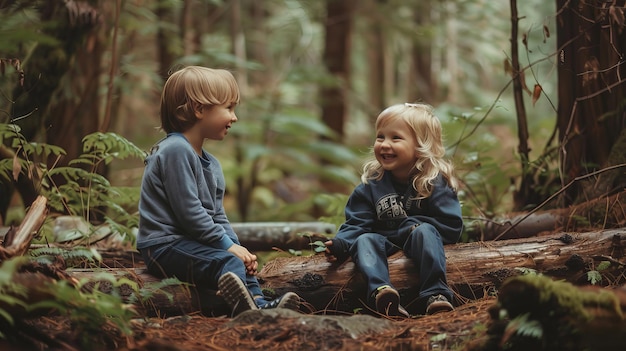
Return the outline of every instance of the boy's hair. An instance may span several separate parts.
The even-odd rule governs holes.
[[[162,91],[160,111],[161,119],[161,127],[166,133],[177,132],[184,132],[194,125],[197,120],[194,113],[203,106],[212,106],[231,102],[238,105],[240,98],[239,87],[232,73],[222,69],[214,69],[198,66],[187,66],[171,74],[165,83]]]
[[[440,122],[433,112],[433,107],[427,104],[419,103],[415,104],[405,103],[390,106],[380,113],[376,120],[375,126],[376,130],[389,123],[399,119],[405,121],[412,131],[416,141],[418,158],[415,164],[416,172],[412,179],[413,188],[417,191],[417,199],[426,198],[432,193],[432,185],[438,174],[442,175],[452,189],[456,191],[458,187],[458,182],[454,175],[454,168],[451,162],[445,159],[445,148],[443,144],[442,127]],[[366,183],[371,179],[381,179],[385,171],[373,155],[371,159],[364,164],[361,179],[362,183]]]

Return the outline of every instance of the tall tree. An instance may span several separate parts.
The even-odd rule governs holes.
[[[325,124],[328,126],[341,137],[344,135],[344,128],[348,103],[345,92],[346,86],[350,80],[350,60],[352,29],[352,16],[353,4],[352,0],[326,0],[326,20],[324,24],[325,34],[323,57],[324,65],[335,80],[334,84],[322,87],[320,94],[321,98],[322,118]]]
[[[437,102],[438,95],[437,92],[437,81],[433,78],[432,65],[433,56],[432,53],[432,36],[420,35],[414,37],[411,47],[412,48],[410,73],[408,77],[407,101],[413,101],[418,100],[433,104]],[[431,0],[419,0],[416,5],[413,14],[416,27],[429,27],[433,25],[431,18],[432,14],[431,7]]]
[[[624,59],[626,53],[625,0],[604,1],[596,0],[557,0],[558,84],[558,126],[560,145],[560,162],[564,185],[577,178],[609,166],[624,162],[623,157],[626,153],[624,127],[626,123],[626,67]],[[623,190],[626,183],[624,167],[614,172],[608,172],[598,181],[597,177],[588,177],[586,182],[578,182],[567,190],[563,199],[563,206],[614,191]]]

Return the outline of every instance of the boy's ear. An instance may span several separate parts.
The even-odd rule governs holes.
[[[203,105],[199,103],[194,103],[193,105],[194,115],[197,117],[195,118],[200,118],[202,115]]]

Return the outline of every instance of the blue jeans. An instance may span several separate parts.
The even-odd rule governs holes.
[[[211,247],[187,238],[182,238],[173,242],[161,245],[157,245],[140,250],[149,272],[153,275],[167,277],[175,277],[182,281],[193,284],[200,289],[207,289],[218,290],[217,282],[220,277],[227,272],[234,272],[247,286],[249,291],[255,296],[263,296],[258,280],[254,276],[246,274],[245,266],[242,260],[225,250]]]
[[[453,295],[447,284],[446,277],[446,262],[443,242],[437,230],[431,224],[423,223],[410,233],[402,247],[404,254],[414,263],[418,270],[419,284],[419,299],[426,299],[433,295],[442,294],[452,302]],[[368,298],[372,297],[377,288],[383,285],[391,285],[387,257],[398,251],[399,247],[390,242],[387,237],[376,233],[364,233],[357,238],[349,249],[353,262],[366,279]]]

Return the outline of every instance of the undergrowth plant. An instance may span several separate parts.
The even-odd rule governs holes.
[[[57,166],[55,161],[50,168],[46,161],[52,158],[58,159],[66,154],[62,148],[43,143],[29,142],[23,137],[18,126],[11,124],[0,124],[0,144],[10,145],[14,154],[12,159],[7,158],[0,160],[0,179],[7,182],[16,179],[19,173],[23,173],[35,182],[41,194],[46,196],[52,215],[64,214],[83,217],[87,223],[94,223],[94,218],[98,219],[113,233],[117,233],[134,244],[135,236],[131,235],[138,226],[137,206],[139,195],[139,187],[114,187],[102,173],[103,168],[115,160],[122,160],[130,157],[144,159],[147,154],[131,142],[116,133],[106,133],[96,132],[83,137],[83,153],[69,162],[67,166]],[[41,232],[50,240],[51,229],[45,225]],[[98,229],[91,225],[89,232],[83,234],[87,237]]]

